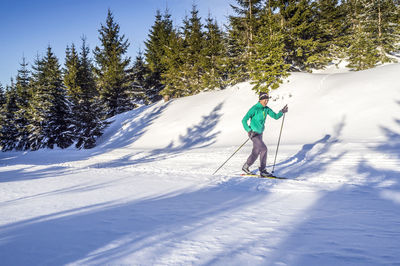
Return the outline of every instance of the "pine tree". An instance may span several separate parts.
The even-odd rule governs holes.
[[[0,142],[0,146],[3,151],[9,151],[15,149],[18,141],[18,131],[15,124],[15,117],[18,110],[17,101],[17,97],[16,88],[12,79],[11,84],[7,89],[6,94],[6,101],[2,109],[2,113],[3,113],[1,121]]]
[[[230,16],[230,21],[234,28],[239,29],[243,29],[242,35],[240,37],[240,43],[246,47],[246,58],[249,58],[251,53],[252,47],[254,43],[254,39],[260,25],[259,20],[260,15],[262,11],[262,1],[258,0],[235,0],[239,6],[230,5],[234,11],[239,17]]]
[[[82,89],[80,85],[79,74],[80,69],[79,56],[74,44],[72,44],[71,47],[67,46],[66,51],[65,63],[63,79],[64,85],[71,104],[71,111],[72,115],[71,124],[71,129],[73,132],[74,140],[80,136],[81,132],[81,121],[79,118],[82,114],[81,101],[82,93]]]
[[[229,60],[226,65],[230,75],[230,79],[234,80],[233,83],[234,83],[246,80],[250,77],[250,72],[251,72],[249,64],[254,45],[254,39],[260,25],[259,22],[259,17],[262,11],[262,0],[236,0],[238,6],[231,5],[232,8],[236,15],[237,16],[229,16],[230,27],[228,30],[228,56]]]
[[[130,76],[131,84],[128,96],[131,100],[131,105],[135,105],[139,103],[143,104],[148,102],[148,98],[146,94],[149,91],[147,91],[150,73],[150,69],[145,65],[144,59],[141,51],[140,50],[136,58],[133,66],[130,70]]]
[[[78,104],[81,96],[82,90],[79,83],[79,67],[80,69],[79,61],[79,57],[74,44],[72,44],[71,49],[68,45],[66,51],[66,55],[64,72],[63,79],[66,90],[71,99],[74,108]]]
[[[210,13],[206,21],[204,37],[205,41],[204,46],[201,52],[201,66],[205,74],[202,77],[202,87],[210,89],[214,89],[216,87],[224,87],[224,78],[223,65],[225,58],[226,53],[224,36],[216,21],[212,19]]]
[[[165,54],[162,58],[162,63],[166,66],[166,70],[161,74],[162,80],[164,87],[160,93],[164,98],[165,101],[171,98],[182,97],[185,93],[185,85],[181,70],[184,63],[184,52],[183,39],[178,32],[175,30],[170,36],[168,44],[165,49]]]
[[[0,109],[6,102],[6,98],[4,89],[2,84],[0,82]]]
[[[288,72],[290,65],[286,64],[285,61],[286,54],[284,41],[285,37],[283,30],[280,26],[278,18],[274,13],[273,6],[269,4],[265,7],[265,11],[260,21],[262,25],[256,35],[254,41],[254,47],[250,65],[252,70],[251,74],[252,84],[256,84],[252,89],[258,92],[267,92],[272,89],[277,89],[282,82],[282,79],[290,75]]]
[[[248,62],[245,58],[246,52],[246,47],[240,44],[240,39],[238,35],[241,31],[236,29],[231,25],[229,25],[227,31],[229,31],[225,34],[226,44],[226,56],[223,62],[223,69],[227,76],[227,85],[233,85],[244,81],[248,79],[250,75],[249,70]]]
[[[67,100],[66,93],[62,80],[62,75],[61,68],[58,62],[58,60],[53,53],[50,46],[44,59],[44,68],[45,74],[48,80],[45,85],[50,93],[50,117],[48,117],[47,123],[45,130],[47,141],[46,147],[52,148],[56,145],[61,148],[67,148],[73,143],[74,137],[74,133],[71,124],[71,115],[70,102]]]
[[[78,129],[79,134],[77,138],[76,147],[88,149],[95,147],[97,139],[103,134],[104,130],[109,124],[109,123],[101,119],[106,116],[106,114],[102,107],[99,94],[97,89],[93,72],[93,66],[89,56],[89,48],[86,44],[85,40],[83,37],[79,61],[79,82],[82,93],[80,103],[80,114],[78,118],[80,117],[81,125]]]
[[[95,70],[97,82],[99,89],[101,98],[107,112],[107,117],[111,117],[115,115],[132,109],[133,107],[130,102],[127,93],[129,86],[129,82],[127,73],[127,69],[130,62],[130,57],[124,58],[123,57],[126,53],[129,46],[128,40],[125,40],[125,35],[120,36],[120,27],[114,20],[114,18],[110,10],[108,10],[106,24],[101,26],[99,39],[101,43],[101,47],[96,47],[94,51],[96,66]]]
[[[193,4],[190,18],[186,17],[183,22],[184,23],[183,30],[183,37],[184,53],[183,55],[184,63],[181,70],[182,75],[181,76],[184,81],[184,87],[180,90],[184,92],[182,96],[192,95],[198,93],[202,90],[202,85],[201,78],[204,72],[201,66],[201,53],[204,47],[204,36],[203,36],[201,19],[198,15],[198,10],[195,4],[194,6]]]
[[[175,31],[170,37],[169,44],[165,50],[165,55],[163,58],[163,63],[167,66],[167,70],[162,75],[162,81],[165,87],[160,93],[165,99],[186,96],[196,94],[202,90],[202,75],[205,73],[201,66],[201,53],[204,46],[204,39],[202,29],[201,19],[198,15],[197,7],[193,4],[190,18],[186,16],[183,22],[182,32],[181,34]]]
[[[17,102],[16,102],[18,109],[15,115],[15,124],[19,134],[18,138],[18,142],[16,145],[16,150],[24,150],[29,149],[29,134],[30,134],[28,126],[30,122],[28,117],[29,107],[29,102],[31,99],[31,93],[29,85],[30,83],[30,72],[27,67],[28,67],[28,63],[26,61],[24,56],[22,59],[21,68],[18,70],[18,74],[16,80],[16,86]]]
[[[388,55],[398,50],[399,48],[398,44],[399,40],[398,29],[399,29],[398,18],[395,4],[393,0],[374,0],[372,1],[367,1],[364,7],[367,15],[365,23],[366,30],[371,33],[375,45],[378,53],[379,58],[379,62],[384,63],[393,61]]]
[[[45,138],[44,129],[45,123],[47,122],[46,118],[48,117],[47,110],[50,108],[49,103],[46,99],[47,99],[47,92],[44,88],[45,79],[44,72],[44,61],[37,54],[37,56],[32,67],[32,78],[29,86],[32,97],[28,104],[27,112],[27,116],[29,123],[27,127],[29,132],[28,141],[28,149],[33,150],[37,150],[41,148],[46,147],[43,142]]]
[[[0,84],[0,147],[1,151],[3,149],[2,144],[4,138],[3,135],[3,128],[5,124],[5,112],[4,105],[6,101],[6,99],[5,95],[4,90],[1,83]]]
[[[349,45],[347,52],[348,59],[349,63],[347,66],[356,70],[361,70],[370,68],[376,65],[379,61],[379,54],[374,43],[373,33],[369,31],[367,26],[368,22],[365,5],[366,5],[368,1],[360,0],[349,0],[345,3],[348,16],[348,20],[351,21],[351,28],[348,36],[347,37]]]
[[[77,141],[75,147],[88,149],[95,147],[96,139],[102,135],[103,131],[107,124],[102,119],[105,115],[100,104],[99,95],[96,86],[93,74],[93,68],[89,56],[89,48],[87,47],[85,38],[82,38],[82,45],[80,55],[76,50],[73,44],[71,48],[67,47],[66,54],[64,81],[68,94],[71,100],[73,117],[72,122],[74,133],[74,139]]]
[[[166,47],[168,47],[171,37],[173,33],[173,27],[171,17],[168,10],[165,11],[164,15],[161,15],[161,11],[157,10],[156,17],[154,24],[148,36],[148,39],[145,43],[146,48],[145,53],[145,59],[151,72],[148,78],[146,93],[147,98],[152,102],[160,100],[160,91],[165,87],[162,83],[162,74],[166,72],[167,68],[166,63],[164,63],[167,61],[162,59],[166,56]]]
[[[346,55],[342,52],[345,50],[346,44],[345,39],[349,25],[346,19],[346,14],[345,10],[339,1],[340,0],[318,0],[316,6],[316,24],[319,29],[319,34],[318,38],[320,42],[321,47],[324,52],[322,55],[326,57],[327,61],[331,61],[336,58],[342,58]]]
[[[327,62],[324,51],[319,39],[320,34],[318,25],[316,24],[315,13],[316,3],[310,0],[281,0],[278,5],[281,22],[281,28],[286,31],[284,32],[285,40],[285,47],[287,55],[285,62],[291,65],[292,69],[304,71],[313,68],[319,68],[324,66]]]
[[[2,148],[1,144],[3,140],[3,136],[2,131],[3,133],[3,127],[6,123],[5,122],[5,113],[4,106],[6,102],[6,98],[4,89],[1,83],[0,84],[0,149],[2,149]]]
[[[32,120],[29,128],[31,133],[29,137],[30,141],[30,148],[34,150],[45,147],[50,148],[57,146],[61,148],[65,148],[73,144],[74,134],[72,127],[70,104],[66,96],[66,91],[63,85],[62,78],[62,74],[58,60],[53,53],[49,45],[46,55],[43,59],[39,59],[35,61],[33,78],[34,80],[33,84],[34,88],[32,100],[30,104],[30,111],[29,115]]]

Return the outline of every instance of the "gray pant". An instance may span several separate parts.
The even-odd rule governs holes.
[[[252,152],[248,158],[247,161],[247,165],[250,166],[255,162],[258,156],[260,157],[260,170],[264,170],[266,166],[267,154],[267,147],[263,141],[262,138],[262,134],[259,134],[252,138],[253,146]]]

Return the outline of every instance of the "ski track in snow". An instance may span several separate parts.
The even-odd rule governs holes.
[[[276,175],[288,177],[288,180],[279,180],[242,177],[239,170],[251,151],[251,145],[246,145],[216,175],[211,174],[242,142],[243,135],[239,118],[249,106],[240,107],[243,101],[252,103],[254,98],[247,86],[184,98],[165,105],[159,104],[119,115],[107,131],[98,148],[89,151],[61,150],[20,153],[16,152],[1,153],[0,161],[0,265],[400,265],[399,249],[400,245],[400,119],[376,115],[378,129],[371,125],[358,129],[350,121],[361,119],[358,113],[349,113],[344,119],[338,118],[333,122],[319,121],[308,125],[314,129],[306,133],[302,127],[306,116],[313,119],[321,114],[305,113],[309,107],[300,108],[292,98],[287,122],[277,160]],[[318,98],[328,104],[332,91],[324,92],[327,88],[340,87],[335,93],[342,94],[338,75],[320,76],[298,74],[292,76],[293,87],[315,88]],[[270,170],[276,147],[274,141],[279,123],[268,121],[269,131],[264,135],[269,149],[268,166]],[[282,95],[294,94],[294,98],[311,97],[312,93],[304,89],[302,94],[290,91],[283,85]],[[189,116],[182,113],[181,108],[196,104],[200,101],[205,103]],[[323,111],[326,118],[338,110],[327,106]],[[400,108],[400,101],[390,106],[393,115]],[[340,73],[341,78],[348,79],[348,73]],[[366,137],[354,141],[356,134]],[[393,65],[385,70],[392,71]]]

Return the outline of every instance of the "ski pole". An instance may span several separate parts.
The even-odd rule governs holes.
[[[249,138],[241,145],[240,146],[225,162],[213,173],[213,175],[225,165],[238,151],[247,143],[250,138]]]
[[[276,151],[274,162],[273,166],[272,173],[274,173],[274,170],[277,156],[280,142],[281,138],[282,131],[285,117],[285,113],[284,112],[283,117],[282,123],[281,125],[279,137]]]

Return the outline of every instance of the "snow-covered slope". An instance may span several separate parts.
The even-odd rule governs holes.
[[[333,134],[341,127],[340,139],[351,142],[382,141],[386,139],[382,131],[382,127],[396,128],[395,114],[399,112],[400,86],[398,80],[399,64],[395,64],[360,72],[350,72],[335,74],[315,74],[293,73],[285,84],[277,91],[272,92],[274,98],[268,105],[278,112],[285,104],[289,105],[290,111],[287,116],[284,134],[285,143],[306,143],[322,137],[326,134]],[[198,137],[204,142],[216,146],[238,145],[246,137],[241,124],[241,119],[250,107],[257,102],[257,97],[248,83],[243,83],[221,91],[206,92],[199,95],[178,99],[165,103],[161,103],[123,114],[117,118],[117,122],[109,130],[103,139],[112,145],[145,148],[163,147],[168,145],[177,146],[184,144],[186,140]],[[268,120],[267,124],[268,132],[280,130],[280,123]]]
[[[399,64],[392,64],[361,72],[336,71],[332,69],[314,74],[293,73],[278,91],[274,91],[269,106],[277,112],[287,103],[290,109],[286,116],[275,174],[286,176],[292,180],[253,179],[240,177],[240,169],[252,149],[249,142],[215,175],[211,175],[248,137],[240,124],[242,117],[258,99],[247,82],[225,89],[147,106],[116,116],[94,149],[84,151],[68,150],[43,150],[35,152],[9,152],[0,154],[0,265],[60,265],[64,264],[157,265],[377,265],[400,264],[399,247],[400,243],[400,101]],[[269,148],[268,167],[273,163],[281,122],[268,118],[264,138]]]

